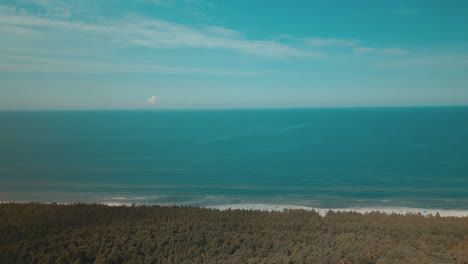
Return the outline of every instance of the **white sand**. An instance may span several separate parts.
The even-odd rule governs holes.
[[[273,211],[281,212],[287,210],[303,210],[310,211],[314,210],[322,216],[325,216],[329,210],[336,212],[340,211],[343,212],[355,212],[363,214],[374,212],[379,212],[389,214],[395,213],[396,214],[416,214],[420,213],[422,215],[436,215],[438,212],[441,217],[468,217],[468,210],[456,210],[434,209],[413,208],[401,207],[379,207],[357,208],[336,208],[332,209],[322,208],[315,208],[306,206],[294,205],[265,204],[251,203],[246,203],[244,204],[234,204],[222,205],[206,206],[206,208],[221,210],[255,210],[272,212]],[[133,205],[138,206],[138,204],[119,202],[96,202],[99,204],[110,206],[131,206]],[[27,201],[0,201],[0,205],[2,203],[30,203]],[[161,206],[172,206],[177,204],[166,205],[168,204],[158,204]],[[57,203],[60,204],[73,204],[71,203]],[[52,202],[46,202],[43,204],[49,204]]]
[[[282,211],[287,210],[300,209],[310,211],[314,210],[323,216],[330,210],[335,212],[339,211],[344,212],[355,212],[364,214],[372,212],[378,212],[390,214],[394,213],[397,214],[416,214],[420,213],[423,215],[436,215],[438,212],[440,216],[447,217],[468,217],[468,210],[455,210],[433,209],[412,208],[398,207],[380,207],[358,208],[342,208],[334,209],[316,208],[304,206],[294,205],[284,205],[262,204],[231,204],[229,205],[225,205],[207,206],[207,208],[222,210],[229,210],[227,209],[236,210],[236,209],[243,210],[249,210],[272,211]]]

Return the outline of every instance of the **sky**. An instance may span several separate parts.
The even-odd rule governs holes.
[[[56,0],[0,0],[0,111],[33,110],[188,109],[229,108],[377,107],[394,106],[435,106],[468,105],[468,1],[451,0],[443,1],[326,0],[321,1],[235,0]]]

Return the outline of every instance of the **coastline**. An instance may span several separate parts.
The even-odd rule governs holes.
[[[207,206],[207,208],[222,210],[251,210],[268,211],[270,212],[275,211],[280,212],[286,210],[303,210],[310,211],[314,210],[322,216],[326,215],[328,211],[339,212],[354,212],[362,214],[365,214],[373,212],[378,212],[388,214],[395,214],[404,215],[419,214],[426,216],[430,215],[435,216],[438,212],[441,217],[468,217],[468,210],[457,210],[435,209],[414,208],[402,207],[373,207],[351,208],[317,208],[305,206],[295,205],[261,204],[233,204],[229,205],[225,205]]]
[[[313,210],[319,213],[319,215],[324,216],[330,211],[335,212],[353,212],[362,214],[366,214],[374,212],[378,212],[387,214],[410,215],[415,215],[420,214],[424,216],[434,216],[438,213],[440,217],[468,217],[468,210],[438,209],[413,208],[405,207],[368,207],[346,208],[316,208],[307,206],[297,205],[273,204],[251,203],[243,203],[241,204],[227,204],[204,206],[199,206],[202,208],[214,209],[222,211],[227,210],[250,210],[257,211],[280,212],[288,210],[302,210],[311,211]],[[87,204],[99,204],[113,207],[118,206],[142,206],[144,205],[149,206],[153,205],[162,206],[184,206],[186,205],[170,204],[139,204],[120,202],[98,202],[94,203],[84,203]],[[52,204],[53,202],[16,201],[0,201],[0,204],[11,203],[17,203],[21,204],[28,203]],[[56,203],[59,204],[74,204],[72,203]]]

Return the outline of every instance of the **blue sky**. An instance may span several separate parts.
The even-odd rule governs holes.
[[[0,110],[148,109],[199,108],[262,108],[456,105],[468,105],[468,5],[467,1],[358,1],[312,1],[139,0],[135,1],[73,0],[56,1],[48,0],[0,0]]]

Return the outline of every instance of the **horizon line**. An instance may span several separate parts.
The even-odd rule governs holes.
[[[468,107],[468,103],[467,105],[425,105],[403,106],[341,106],[319,107],[265,107],[255,108],[251,107],[241,108],[162,108],[144,109],[140,108],[118,109],[50,109],[41,109],[7,110],[0,110],[0,113],[5,112],[91,112],[91,111],[95,112],[124,111],[146,112],[167,111],[217,111],[248,110],[291,110],[324,109],[368,109],[391,108],[455,108],[459,108]]]

